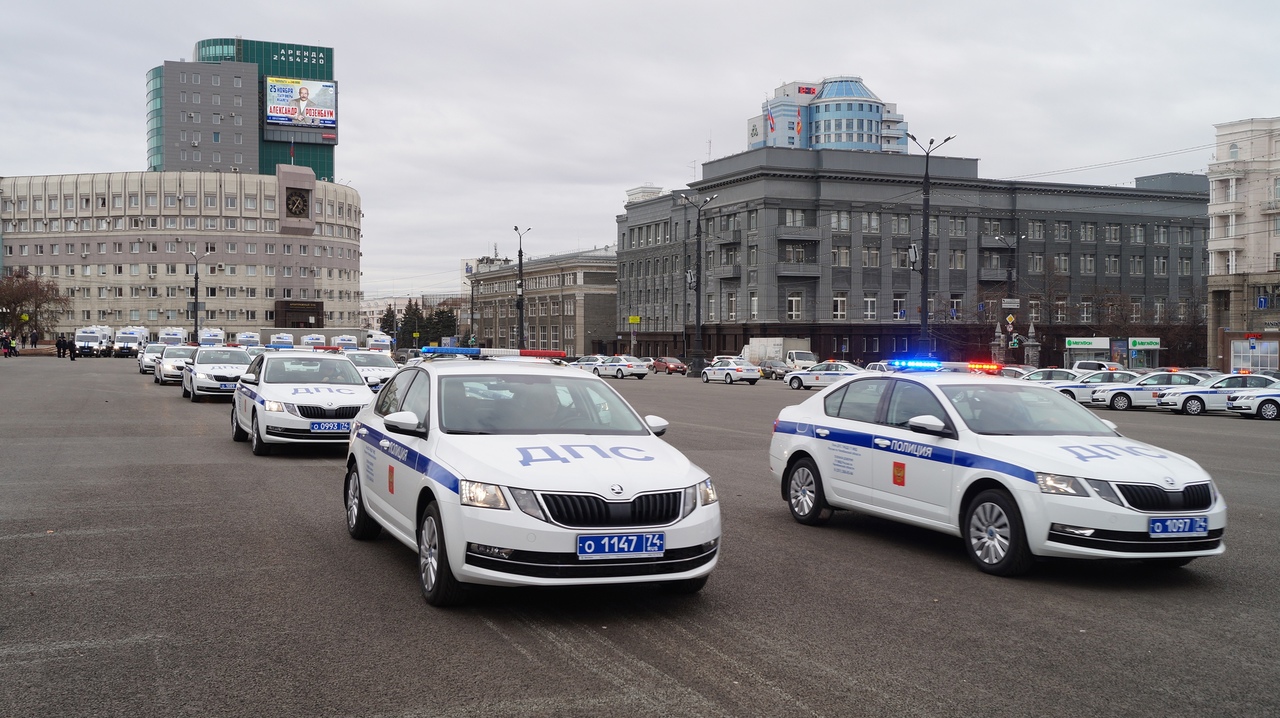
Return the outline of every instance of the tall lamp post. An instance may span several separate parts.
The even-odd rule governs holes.
[[[203,255],[197,255],[193,249],[189,253],[195,261],[195,276],[193,309],[195,332],[194,341],[199,344],[200,313],[200,305],[201,306],[199,290],[200,262],[212,252],[207,252]]]
[[[924,153],[925,159],[922,190],[923,210],[922,237],[920,259],[922,268],[921,275],[920,340],[925,347],[930,347],[928,328],[929,247],[930,178],[929,165],[931,153],[957,136],[952,135],[935,144],[935,138],[929,138],[927,147],[921,144],[911,133],[906,134]]]
[[[518,349],[525,349],[525,320],[524,297],[523,256],[522,242],[523,236],[529,232],[531,227],[521,231],[518,225],[513,227],[514,231],[518,234],[518,266],[517,270],[518,274],[516,291],[517,295],[516,301],[518,320]]]
[[[471,293],[471,297],[469,307],[468,324],[470,336],[470,344],[473,346],[478,346],[478,341],[476,327],[476,318],[475,301],[477,284],[481,281],[473,275],[469,279]]]
[[[686,375],[692,377],[700,377],[705,364],[705,356],[703,348],[702,323],[702,310],[701,306],[703,269],[702,262],[702,232],[701,213],[703,208],[719,195],[713,195],[698,202],[691,200],[688,195],[680,194],[680,198],[695,209],[696,215],[695,248],[695,271],[694,284],[695,328],[694,347],[690,353],[689,370]]]

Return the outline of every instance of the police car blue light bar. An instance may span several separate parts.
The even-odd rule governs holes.
[[[892,366],[900,368],[922,370],[936,370],[942,367],[942,362],[939,360],[917,359],[897,359],[889,362]]]
[[[421,348],[421,353],[425,355],[435,354],[440,355],[489,356],[522,356],[552,358],[562,358],[566,356],[565,352],[556,350],[511,349],[491,348],[457,347],[441,347],[430,346]]]

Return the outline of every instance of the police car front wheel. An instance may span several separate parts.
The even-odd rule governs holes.
[[[240,426],[234,403],[233,403],[231,411],[232,439],[236,442],[243,442],[249,439],[249,434]]]
[[[434,500],[424,507],[419,521],[418,534],[419,571],[420,586],[424,597],[429,604],[439,607],[454,605],[461,602],[463,598],[463,588],[453,575],[449,562],[438,505]]]
[[[785,491],[792,517],[798,522],[807,525],[818,525],[828,522],[833,512],[825,500],[820,476],[815,463],[807,457],[802,457],[793,463],[786,475]]]
[[[803,380],[798,377],[794,377],[789,381],[790,387],[794,390],[799,390],[804,388]]]
[[[1012,497],[1002,490],[986,490],[975,496],[965,511],[965,534],[967,553],[980,570],[993,575],[1004,576],[1020,575],[1031,568],[1034,558],[1028,547],[1019,511]]]
[[[251,449],[253,454],[257,456],[268,456],[271,452],[271,446],[264,441],[261,428],[255,413],[251,419]]]
[[[377,538],[381,532],[381,527],[366,511],[362,501],[359,472],[353,460],[346,478],[345,503],[347,527],[351,537],[358,540],[369,540]]]

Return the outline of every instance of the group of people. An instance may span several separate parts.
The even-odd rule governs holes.
[[[19,348],[17,342],[8,332],[0,333],[0,350],[2,350],[4,358],[8,358],[12,356],[17,356],[19,352]],[[25,347],[25,337],[22,345]]]
[[[78,349],[73,339],[69,339],[60,334],[57,339],[55,344],[58,358],[70,357],[71,362],[75,360],[78,353]]]

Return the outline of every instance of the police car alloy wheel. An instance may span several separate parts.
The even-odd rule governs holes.
[[[970,558],[985,573],[1002,576],[1013,576],[1023,574],[1031,568],[1034,558],[1028,547],[1020,515],[1011,497],[1002,490],[986,490],[974,497],[966,511],[966,544]]]
[[[799,377],[793,377],[790,381],[790,387],[794,390],[799,390],[805,388],[802,379]]]
[[[1188,415],[1195,416],[1203,414],[1205,409],[1204,401],[1197,397],[1190,397],[1183,403],[1183,412]]]
[[[1122,411],[1127,410],[1131,407],[1131,401],[1127,394],[1119,393],[1113,397],[1110,403],[1111,408],[1113,409]]]
[[[1269,420],[1275,420],[1280,414],[1280,405],[1273,401],[1264,401],[1259,407],[1257,411],[1257,416]]]
[[[381,534],[382,528],[373,518],[368,515],[363,504],[360,486],[360,476],[355,462],[351,462],[346,479],[345,504],[348,531],[352,538],[359,540],[370,540],[376,538]]]
[[[816,465],[808,457],[797,460],[788,471],[787,483],[784,487],[784,496],[788,501],[792,516],[797,522],[807,525],[817,525],[828,522],[833,512],[825,501],[821,481]]]
[[[1074,401],[1076,398],[1075,394],[1069,390],[1064,390],[1060,392]]]
[[[184,378],[181,383],[181,394],[183,398],[188,398],[192,397],[192,393],[188,389]]]
[[[723,382],[726,384],[732,384],[734,380],[733,379],[732,374],[726,371],[723,377]]]
[[[249,439],[249,434],[240,426],[233,399],[231,414],[232,436],[234,442],[243,442]]]
[[[704,371],[701,376],[702,376],[702,382],[705,383],[709,383],[710,379],[709,378],[709,374],[705,371]]]
[[[454,576],[450,566],[441,525],[439,507],[435,501],[431,501],[423,510],[418,529],[419,574],[421,590],[426,601],[433,606],[443,607],[459,603],[463,597],[463,589]]]
[[[263,440],[261,428],[255,411],[250,423],[251,433],[251,449],[253,454],[257,456],[266,456],[271,454],[272,447]]]

